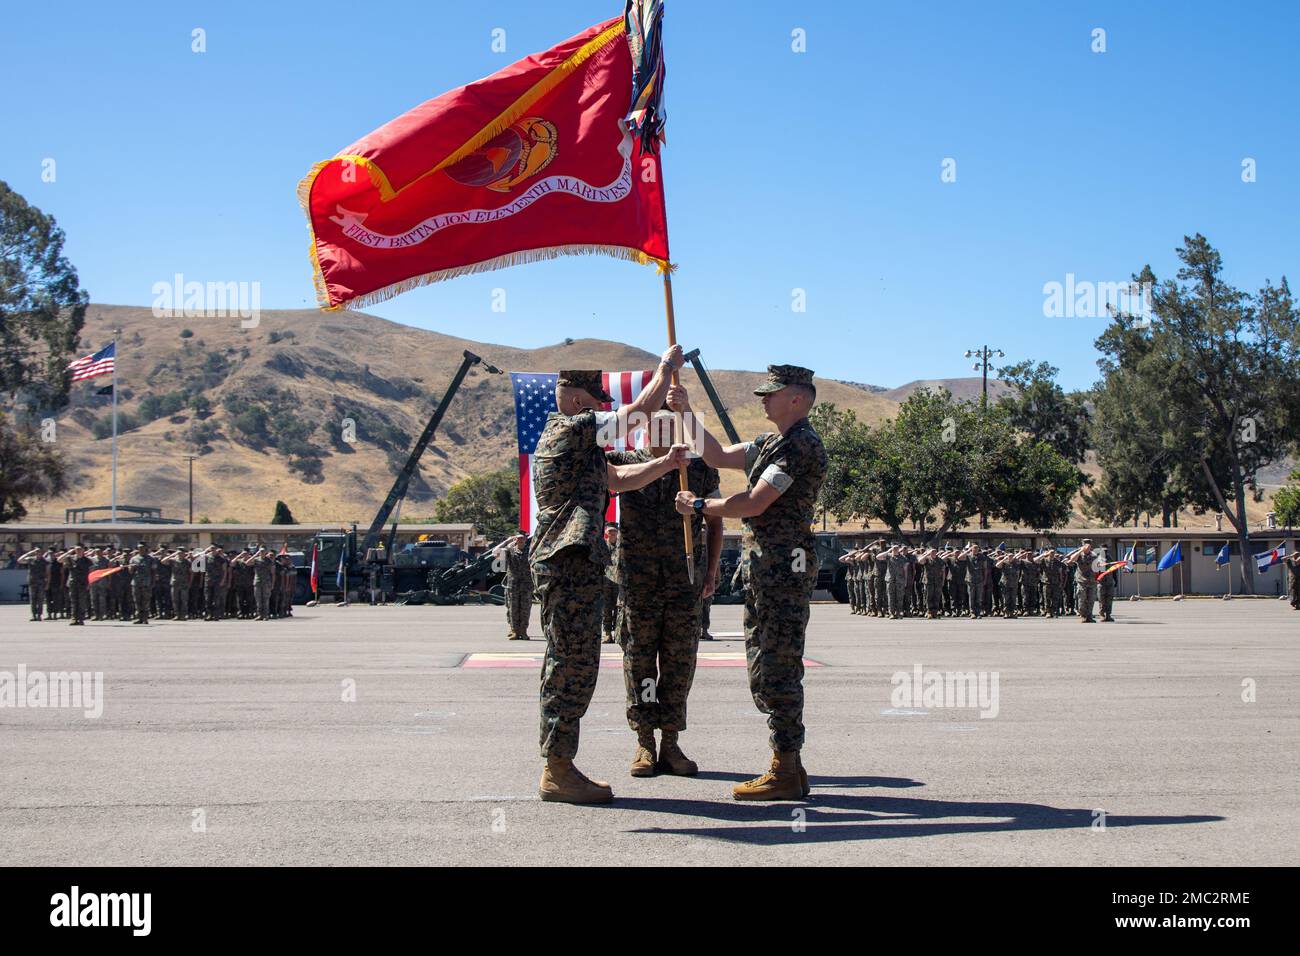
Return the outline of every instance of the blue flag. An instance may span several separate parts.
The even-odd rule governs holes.
[[[1284,546],[1280,546],[1269,551],[1253,555],[1257,565],[1257,570],[1261,573],[1265,573],[1272,566],[1282,562],[1286,554],[1286,550]]]
[[[1229,563],[1230,557],[1230,543],[1225,543],[1215,558],[1216,565],[1223,565]]]
[[[1177,543],[1161,558],[1156,571],[1161,572],[1169,568],[1182,561],[1181,543]]]
[[[344,586],[344,558],[347,550],[344,546],[340,552],[340,557],[336,575],[336,585],[341,591]]]

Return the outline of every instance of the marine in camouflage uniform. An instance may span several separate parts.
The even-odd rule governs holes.
[[[1002,572],[1000,581],[1002,600],[1002,611],[1005,618],[1010,619],[1017,617],[1019,573],[1019,566],[1015,553],[1003,553],[999,557],[994,566]]]
[[[28,584],[31,621],[39,622],[42,618],[50,567],[46,560],[50,552],[40,548],[35,548],[18,558],[17,563],[28,568]]]
[[[109,619],[108,597],[110,585],[108,576],[101,576],[89,585],[91,619],[97,621]],[[97,571],[109,569],[110,561],[108,549],[94,549],[86,555],[91,561],[91,571]]]
[[[1084,540],[1081,546],[1065,558],[1065,562],[1074,567],[1075,579],[1075,596],[1076,610],[1082,623],[1094,623],[1093,611],[1097,598],[1097,557],[1088,538]]]
[[[861,612],[859,601],[857,570],[855,562],[855,552],[850,551],[840,556],[838,561],[845,566],[845,584],[851,610],[851,614],[857,614]]]
[[[154,616],[160,618],[172,617],[169,583],[170,579],[170,571],[162,565],[162,559],[166,554],[160,547],[148,555],[150,561],[153,582],[152,589],[152,601]]]
[[[1291,554],[1284,559],[1289,577],[1288,582],[1289,604],[1294,609],[1300,610],[1300,554]]]
[[[961,551],[954,550],[949,552],[947,561],[949,568],[949,586],[952,615],[957,616],[965,616],[969,614],[970,601],[967,580],[968,565],[964,559]]]
[[[81,547],[77,546],[65,553],[59,560],[67,572],[67,590],[68,610],[71,618],[70,625],[84,625],[89,603],[89,585],[88,578],[92,563]]]
[[[133,618],[133,603],[131,598],[130,575],[127,569],[130,553],[125,551],[114,553],[111,566],[120,569],[108,577],[110,584],[110,605],[112,612],[119,621],[130,622]]]
[[[1099,576],[1098,583],[1099,613],[1102,622],[1114,622],[1113,613],[1113,604],[1118,584],[1118,571],[1112,571]],[[1104,553],[1101,557],[1102,563],[1106,562]]]
[[[701,513],[706,517],[742,517],[743,525],[742,551],[748,561],[744,622],[750,691],[759,710],[768,715],[769,741],[773,754],[769,772],[733,788],[733,797],[743,800],[799,799],[809,792],[800,757],[805,737],[803,721],[803,658],[810,601],[819,568],[813,524],[816,501],[827,473],[828,459],[822,441],[806,419],[816,395],[812,371],[796,365],[769,365],[768,380],[754,391],[763,399],[765,414],[779,429],[726,449],[700,427],[705,460],[714,466],[740,468],[748,479],[748,491],[713,503],[680,492],[676,506],[681,513]],[[670,391],[672,408],[680,412],[690,411],[684,388]]]
[[[190,585],[190,559],[184,549],[178,549],[161,558],[161,564],[167,574],[171,595],[172,619],[179,621],[186,620],[188,616],[188,597]]]
[[[510,640],[528,640],[528,630],[533,600],[533,581],[528,559],[527,535],[516,535],[502,549],[506,572],[507,616]]]
[[[966,566],[966,575],[970,615],[976,620],[984,613],[985,599],[985,584],[988,573],[989,558],[976,544],[972,543],[963,551],[961,559]]]
[[[906,591],[908,567],[908,560],[901,544],[897,544],[882,552],[877,558],[879,565],[883,566],[889,617],[897,619],[903,617],[906,611],[907,603]]]
[[[260,548],[250,559],[253,590],[257,621],[269,620],[271,616],[270,603],[276,577],[276,563],[275,556],[267,550]]]
[[[662,405],[670,381],[669,373],[683,364],[682,349],[674,347],[665,354],[653,378],[633,402],[614,412],[597,411],[596,405],[611,401],[598,370],[561,371],[556,383],[557,410],[549,415],[534,453],[533,485],[537,503],[536,522],[529,555],[547,646],[540,680],[540,750],[546,763],[538,790],[543,800],[585,803],[608,802],[613,796],[608,783],[587,779],[572,763],[579,746],[579,727],[595,689],[600,660],[601,594],[610,554],[602,533],[612,477],[618,481],[617,491],[632,490],[652,481],[679,461],[684,450],[648,465],[617,466],[607,462],[602,446],[626,431],[630,415],[651,413]]]
[[[706,582],[711,572],[710,563],[711,555],[716,554],[720,560],[722,545],[722,529],[720,524],[713,530],[706,523],[703,527],[704,541],[702,547],[697,548],[697,556],[696,577],[697,581]],[[700,602],[699,640],[710,641],[714,639],[710,632],[711,622],[711,608],[714,596],[722,582],[715,580],[712,590],[706,586]]]
[[[47,572],[46,594],[47,616],[51,620],[59,617],[64,613],[66,597],[66,568],[60,562],[63,553],[52,549],[46,558]]]
[[[128,562],[132,595],[135,607],[134,623],[147,625],[153,584],[153,566],[145,546],[142,542]]]
[[[1060,613],[1061,591],[1061,580],[1057,563],[1058,553],[1053,549],[1049,549],[1034,559],[1035,563],[1040,569],[1042,574],[1044,593],[1044,612],[1046,617],[1055,618]]]
[[[1032,553],[1025,551],[1020,551],[1016,560],[1019,569],[1022,594],[1022,605],[1025,616],[1039,616],[1039,566],[1034,563]]]
[[[605,531],[605,540],[610,553],[610,562],[605,571],[605,580],[602,592],[602,629],[604,636],[603,643],[610,644],[616,643],[621,634],[622,586],[622,576],[620,571],[621,543],[620,531],[617,525],[608,525]]]
[[[694,677],[698,644],[700,601],[705,579],[697,575],[693,582],[684,563],[689,559],[692,570],[701,563],[701,552],[706,550],[703,518],[692,515],[693,555],[685,557],[681,523],[674,504],[681,485],[677,473],[668,473],[639,489],[620,494],[619,570],[622,577],[624,629],[622,639],[627,721],[639,739],[630,772],[634,776],[651,776],[657,771],[689,776],[699,768],[680,751],[677,735],[687,728],[687,699]],[[693,458],[687,468],[688,487],[693,498],[720,498],[718,471]],[[607,454],[608,461],[618,465],[645,464],[667,449],[661,448]],[[655,730],[661,731],[662,745],[656,749]],[[722,519],[712,519],[720,529]]]
[[[923,575],[926,615],[930,620],[939,618],[942,608],[942,591],[946,568],[946,564],[935,549],[927,549],[917,561]]]

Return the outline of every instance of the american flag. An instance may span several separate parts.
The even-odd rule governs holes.
[[[115,362],[115,341],[93,354],[76,359],[67,366],[67,371],[72,372],[71,383],[113,373]]]
[[[511,378],[514,393],[519,459],[520,495],[520,529],[529,534],[534,532],[537,506],[533,492],[532,471],[534,453],[549,414],[555,410],[555,391],[558,373],[511,372]],[[602,373],[603,386],[615,400],[603,407],[612,410],[632,402],[653,377],[653,370]],[[607,446],[607,450],[623,450],[645,447],[649,438],[642,429],[629,436],[621,436],[615,445]],[[606,520],[617,520],[617,498],[610,502]]]

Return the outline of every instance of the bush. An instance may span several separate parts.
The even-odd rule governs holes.
[[[190,329],[186,328],[181,330],[179,334],[181,338],[186,339],[193,337],[193,333]]]
[[[291,472],[299,474],[306,483],[315,484],[323,482],[324,478],[320,459],[315,457],[307,458],[293,458],[289,463],[289,468]]]

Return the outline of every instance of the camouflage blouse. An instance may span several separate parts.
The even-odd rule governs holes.
[[[642,580],[668,570],[687,584],[681,516],[675,511],[675,500],[681,483],[675,468],[639,490],[620,493],[620,581]],[[719,473],[700,459],[692,459],[687,466],[688,488],[697,498],[717,497],[719,490]],[[611,452],[606,455],[608,461],[617,465],[638,464],[651,461],[654,455],[648,450]],[[704,545],[703,516],[695,515],[692,520],[694,558],[698,566]]]
[[[809,575],[815,580],[818,564],[812,527],[817,498],[827,473],[828,458],[821,440],[807,420],[803,419],[791,427],[786,434],[764,433],[746,445],[746,472],[751,490],[764,478],[783,491],[763,514],[743,519],[742,553],[750,560],[750,574],[766,586],[785,584],[805,586]]]
[[[588,410],[573,417],[553,411],[548,417],[535,451],[532,477],[537,507],[535,530],[531,540],[529,559],[534,565],[569,547],[586,547],[592,560],[603,568],[609,564],[609,553],[603,534],[609,491],[605,453],[597,442],[599,424],[596,412]]]

